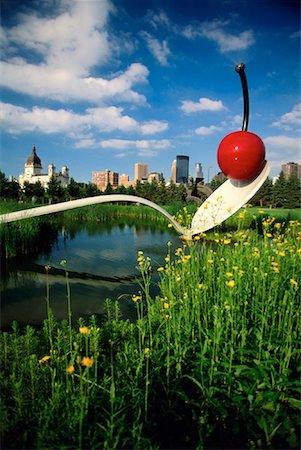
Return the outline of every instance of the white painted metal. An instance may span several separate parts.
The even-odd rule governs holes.
[[[251,199],[259,189],[267,178],[270,171],[270,164],[267,162],[259,175],[251,181],[240,182],[228,179],[217,189],[212,193],[200,207],[195,214],[192,221],[191,236],[208,230],[223,222],[233,214]]]
[[[123,202],[140,203],[150,207],[156,210],[161,214],[165,216],[178,232],[181,234],[189,235],[189,231],[184,229],[178,222],[176,222],[168,212],[156,204],[146,199],[139,197],[129,195],[117,194],[112,194],[110,195],[105,195],[97,196],[55,204],[28,209],[6,214],[0,215],[0,223],[7,223],[15,221],[59,212],[100,203]]]
[[[196,234],[209,230],[225,220],[233,214],[253,197],[253,196],[262,185],[266,179],[270,171],[270,165],[266,163],[261,173],[252,182],[241,182],[228,180],[221,185],[217,190],[212,193],[200,207],[195,214],[192,221],[192,228],[188,230],[184,228],[166,211],[156,204],[144,198],[128,195],[118,194],[104,195],[92,197],[28,209],[6,214],[0,215],[0,223],[6,223],[68,210],[100,203],[123,202],[139,203],[151,207],[167,218],[167,219],[179,233],[189,238]]]

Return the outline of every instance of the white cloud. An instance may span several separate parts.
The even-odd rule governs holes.
[[[170,55],[170,51],[166,39],[161,42],[146,31],[142,31],[141,34],[145,40],[147,44],[148,48],[156,60],[163,66],[168,66],[168,56]]]
[[[147,19],[152,26],[157,30],[158,26],[163,27],[166,29],[168,29],[172,27],[170,20],[166,14],[162,9],[158,12],[148,11],[147,15]]]
[[[194,39],[199,37],[208,39],[216,43],[218,45],[220,53],[224,53],[246,49],[253,45],[255,41],[254,34],[252,30],[247,30],[235,35],[228,32],[223,29],[229,22],[223,22],[216,20],[214,20],[210,22],[204,22],[195,26],[190,25],[186,27],[182,30],[182,35],[189,39]]]
[[[1,74],[0,85],[12,90],[33,96],[53,99],[61,101],[74,100],[84,100],[94,103],[111,99],[136,103],[145,103],[145,97],[132,89],[135,84],[147,82],[148,69],[140,63],[132,64],[123,72],[114,77],[103,78],[91,76],[93,67],[104,65],[112,57],[113,47],[110,43],[107,27],[107,22],[109,15],[113,8],[109,0],[89,1],[61,1],[56,17],[43,18],[38,16],[36,12],[19,15],[19,23],[11,28],[3,29],[2,38],[5,44],[6,54],[0,66]],[[18,48],[20,53],[16,53]]]
[[[168,123],[165,121],[152,120],[141,125],[141,130],[142,134],[146,134],[145,135],[158,133],[164,131],[168,129]]]
[[[63,133],[73,138],[89,139],[90,146],[92,142],[91,129],[95,132],[109,132],[114,131],[129,132],[133,132],[144,135],[151,135],[166,129],[168,126],[167,122],[152,121],[140,123],[135,119],[127,115],[123,114],[123,108],[113,106],[107,107],[89,108],[82,114],[77,114],[70,110],[61,109],[55,110],[47,108],[34,107],[30,109],[6,103],[1,103],[0,116],[3,129],[10,134],[18,134],[35,131],[46,134],[57,133]],[[85,141],[83,141],[83,146],[85,145]]]
[[[169,139],[153,140],[154,139],[146,140],[137,140],[115,139],[108,139],[100,142],[100,147],[105,149],[128,150],[138,150],[138,155],[151,157],[153,156],[157,156],[159,150],[164,150],[169,149],[172,145]],[[117,155],[119,157],[123,157],[125,154],[124,152]]]
[[[212,134],[217,131],[220,131],[222,128],[212,125],[208,127],[202,126],[196,129],[195,132],[197,135],[206,136]]]
[[[198,102],[195,102],[187,100],[182,101],[182,104],[180,108],[184,113],[188,114],[197,112],[202,111],[220,111],[226,109],[223,104],[222,101],[218,100],[217,101],[206,98],[200,98]]]
[[[290,161],[301,163],[301,153],[300,138],[283,135],[278,135],[274,136],[269,136],[263,139],[266,147],[266,154],[267,159],[271,164],[274,169],[278,169],[282,163],[286,163]]]
[[[297,126],[301,126],[301,103],[295,105],[292,111],[282,115],[278,120],[271,124],[274,126],[280,127],[287,131],[291,130]]]

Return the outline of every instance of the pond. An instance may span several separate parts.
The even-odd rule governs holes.
[[[46,273],[45,266],[50,266],[48,277],[50,293],[50,304],[55,316],[58,320],[67,319],[66,269],[68,271],[71,291],[72,313],[74,323],[81,317],[87,317],[93,314],[99,315],[103,314],[106,299],[118,300],[123,318],[135,318],[135,306],[131,299],[132,295],[138,293],[139,287],[138,283],[139,273],[137,269],[137,254],[140,249],[151,258],[153,269],[151,292],[155,295],[158,291],[158,280],[157,267],[166,263],[164,259],[168,251],[167,243],[171,242],[176,249],[182,242],[173,230],[163,227],[142,223],[105,224],[97,222],[89,223],[72,222],[60,226],[55,240],[47,250],[38,254],[19,258],[3,270],[1,276],[1,329],[8,329],[14,320],[22,324],[40,325],[47,316],[46,305]],[[67,261],[65,268],[60,264],[63,260]]]

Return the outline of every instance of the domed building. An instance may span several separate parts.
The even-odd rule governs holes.
[[[70,177],[69,176],[69,170],[67,166],[63,166],[61,171],[57,173],[56,169],[54,164],[48,164],[48,173],[43,175],[42,171],[43,167],[42,166],[41,161],[36,152],[36,148],[37,147],[33,146],[32,152],[27,159],[24,167],[25,167],[24,173],[19,176],[19,183],[23,188],[25,181],[33,184],[39,181],[41,182],[42,186],[46,189],[51,178],[53,176],[64,186],[68,185]]]

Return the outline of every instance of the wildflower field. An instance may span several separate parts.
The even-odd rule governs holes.
[[[51,267],[45,267],[45,300],[49,316],[40,330],[29,326],[21,330],[15,322],[11,332],[1,332],[1,426],[2,448],[71,449],[162,449],[171,448],[222,449],[296,449],[300,447],[300,315],[301,233],[300,222],[296,220],[283,221],[259,212],[253,226],[251,213],[247,209],[240,212],[223,227],[205,235],[196,236],[193,241],[183,241],[179,249],[167,244],[165,265],[157,268],[141,248],[137,256],[137,273],[141,279],[140,288],[131,298],[138,314],[135,322],[120,317],[119,302],[106,301],[106,315],[100,319],[92,316],[89,321],[80,320],[76,327],[72,326],[72,303],[68,275],[68,264],[64,262],[66,277],[66,305],[68,320],[58,323],[51,312],[51,298],[47,278]],[[154,298],[149,294],[154,270],[160,274],[160,294]],[[177,218],[189,227],[190,215],[185,207]]]

